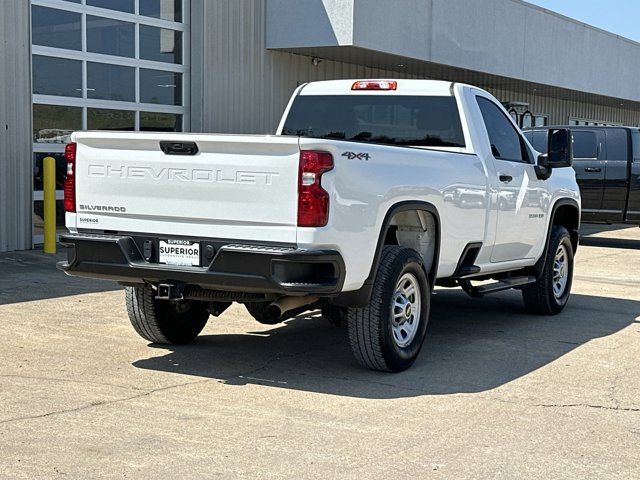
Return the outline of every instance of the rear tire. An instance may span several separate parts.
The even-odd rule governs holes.
[[[525,286],[522,290],[523,300],[526,308],[530,313],[545,315],[555,315],[561,312],[567,304],[571,291],[574,263],[574,253],[569,232],[564,226],[553,225],[542,274],[535,283]]]
[[[322,316],[331,324],[337,327],[343,327],[347,322],[347,310],[346,308],[333,305],[328,302],[322,306],[321,309]]]
[[[209,318],[208,304],[201,302],[188,300],[172,303],[168,301],[155,299],[155,291],[149,287],[126,287],[125,291],[127,311],[131,323],[137,333],[143,338],[153,343],[162,344],[184,344],[192,342],[204,328]]]
[[[352,351],[359,364],[368,369],[390,372],[398,372],[409,368],[417,358],[425,339],[430,310],[431,289],[420,255],[412,249],[396,246],[385,246],[374,282],[370,303],[365,308],[348,308],[348,331]]]

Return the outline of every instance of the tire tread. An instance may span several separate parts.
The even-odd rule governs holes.
[[[522,290],[522,294],[523,300],[526,310],[532,313],[542,315],[554,315],[560,313],[566,304],[566,300],[561,304],[559,304],[553,292],[553,264],[555,257],[555,253],[558,247],[566,238],[568,241],[568,246],[571,246],[569,231],[565,227],[553,224],[543,270],[541,275],[535,283],[525,286]],[[572,274],[573,266],[573,251],[571,247],[571,264],[570,266]],[[566,288],[570,294],[571,282],[571,277]]]
[[[386,307],[383,303],[384,291],[393,274],[398,262],[405,262],[417,254],[408,248],[396,246],[384,246],[369,304],[361,308],[349,308],[347,316],[349,339],[352,351],[358,363],[363,367],[375,370],[388,372],[393,371],[384,356],[382,348],[383,337],[381,329],[382,325],[381,319],[384,313],[382,309]]]
[[[136,333],[150,342],[160,344],[168,344],[185,343],[195,338],[205,325],[209,314],[201,308],[194,309],[195,323],[191,326],[192,332],[182,337],[172,338],[169,327],[172,317],[161,309],[169,305],[160,304],[155,299],[154,291],[149,287],[125,287],[125,300],[128,317]]]

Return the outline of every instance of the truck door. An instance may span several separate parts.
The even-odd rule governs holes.
[[[605,130],[606,140],[606,153],[605,174],[603,199],[600,218],[607,221],[614,222],[620,222],[624,221],[625,211],[627,207],[627,202],[629,179],[629,165],[632,152],[630,141],[630,133],[627,129],[617,128],[608,128]]]
[[[628,199],[628,204],[626,217],[625,221],[640,224],[640,130],[634,129],[632,132],[633,156],[633,160],[630,167],[630,177]]]
[[[491,179],[497,195],[497,223],[496,238],[491,257],[493,263],[533,258],[537,249],[545,237],[539,233],[546,231],[549,196],[545,183],[537,178],[532,160],[523,137],[500,107],[487,98],[478,96],[478,102],[485,124],[490,145],[492,158],[495,168],[495,178]]]
[[[572,129],[574,144],[574,159],[573,166],[576,173],[576,178],[580,188],[582,203],[583,220],[595,219],[600,213],[604,192],[605,170],[606,166],[604,154],[605,150],[605,140],[604,133],[601,129],[591,130]]]

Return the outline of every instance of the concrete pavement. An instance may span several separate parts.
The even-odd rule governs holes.
[[[578,253],[573,297],[562,315],[549,318],[526,315],[518,292],[505,292],[476,301],[457,290],[436,290],[428,337],[420,357],[412,370],[394,375],[363,371],[352,360],[344,330],[331,326],[317,314],[305,315],[273,328],[252,321],[242,307],[234,307],[218,319],[212,319],[194,345],[170,348],[151,346],[137,336],[127,321],[122,290],[109,283],[67,278],[53,268],[54,260],[36,252],[0,255],[0,406],[0,478],[541,478],[640,479],[640,229],[590,227]]]

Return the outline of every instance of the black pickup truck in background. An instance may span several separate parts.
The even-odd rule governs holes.
[[[546,153],[548,129],[567,128],[572,130],[574,141],[574,158],[573,165],[581,192],[582,202],[582,221],[586,223],[624,223],[640,225],[640,128],[592,126],[559,126],[531,129],[524,133],[535,149]]]

